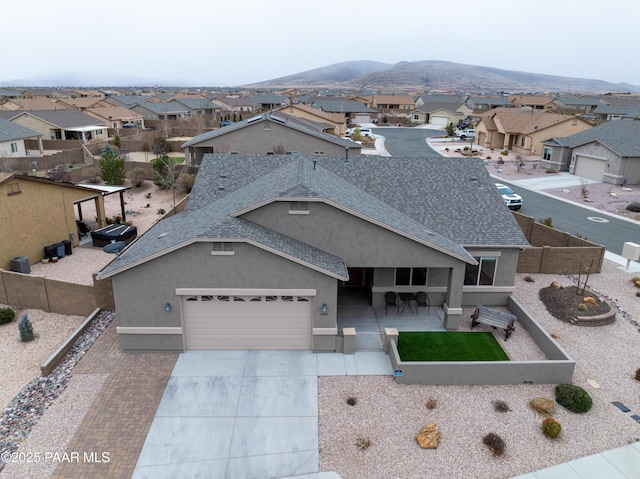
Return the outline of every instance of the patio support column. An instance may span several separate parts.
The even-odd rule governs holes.
[[[457,330],[462,316],[462,291],[464,282],[465,264],[460,265],[449,269],[449,275],[447,289],[443,306],[444,314],[444,326],[446,330]]]

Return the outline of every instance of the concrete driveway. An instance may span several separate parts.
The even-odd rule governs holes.
[[[353,355],[312,353],[308,351],[194,351],[181,354],[171,375],[135,468],[133,479],[154,478],[255,478],[340,479],[336,473],[318,473],[318,406],[317,375],[392,374],[390,361],[383,352],[364,352]]]

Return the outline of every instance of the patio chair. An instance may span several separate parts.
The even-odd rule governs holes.
[[[90,231],[91,233],[91,227],[86,224],[86,223],[82,221],[76,220],[76,223],[80,237],[86,236]]]
[[[425,292],[417,292],[415,296],[416,296],[416,301],[417,305],[416,310],[416,314],[418,313],[419,309],[419,307],[426,307],[427,309],[427,314],[429,314],[430,310],[430,302],[428,296]]]
[[[385,295],[385,314],[388,314],[388,310],[389,306],[395,307],[396,311],[396,314],[398,314],[400,304],[399,299],[397,293],[393,292],[387,292]]]

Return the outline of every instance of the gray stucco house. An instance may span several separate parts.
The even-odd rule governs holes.
[[[123,350],[252,349],[311,349],[315,351],[335,351],[338,335],[337,302],[344,285],[357,285],[368,290],[372,304],[384,307],[385,292],[428,292],[432,308],[441,308],[446,330],[457,330],[464,305],[504,305],[513,290],[519,250],[529,245],[510,211],[504,205],[481,159],[462,158],[451,161],[442,158],[308,157],[234,155],[205,155],[185,212],[160,221],[99,273],[98,278],[111,278],[118,317],[118,330]]]
[[[640,184],[640,121],[628,120],[614,120],[570,136],[559,138],[552,138],[543,142],[543,148],[541,165],[544,169],[552,167],[560,171],[568,171],[574,174],[599,181],[618,185],[625,184]]]
[[[305,156],[309,155],[360,155],[362,147],[359,143],[323,132],[327,125],[277,112],[273,113],[267,112],[239,122],[198,135],[183,144],[187,164],[198,166],[206,153],[223,154],[244,154]]]

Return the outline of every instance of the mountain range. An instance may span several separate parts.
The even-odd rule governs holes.
[[[481,93],[509,92],[516,93],[544,92],[615,93],[640,92],[640,86],[623,83],[612,83],[594,79],[577,78],[515,71],[441,61],[425,60],[421,61],[390,64],[371,61],[348,61],[244,86],[259,88],[282,88],[301,87],[324,88],[364,91],[378,91],[382,90],[397,91],[424,91],[464,93],[468,92]]]

